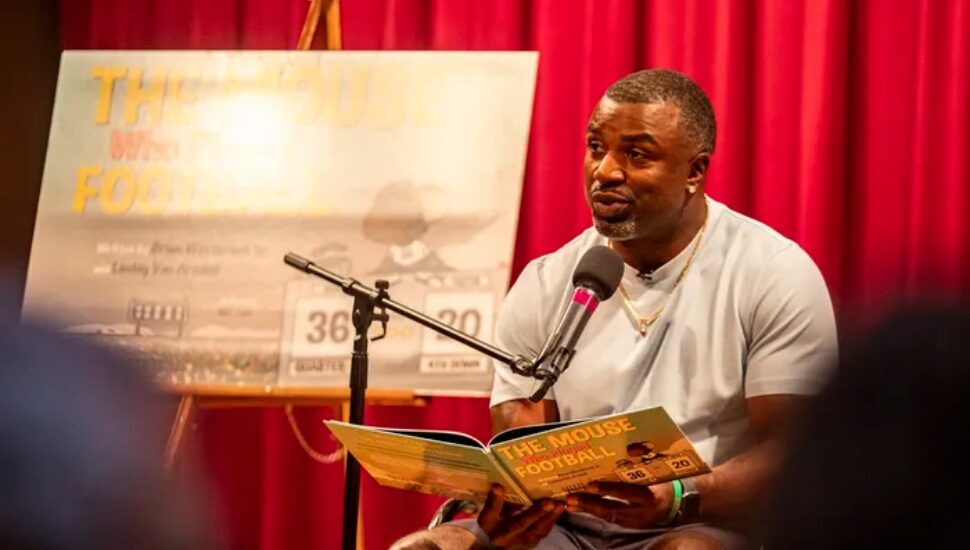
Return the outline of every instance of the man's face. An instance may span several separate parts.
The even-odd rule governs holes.
[[[698,154],[698,146],[683,133],[680,107],[671,103],[619,103],[604,96],[591,116],[586,134],[585,177],[586,196],[598,231],[606,237],[616,240],[627,240],[646,237],[657,240],[670,238],[676,230],[684,207],[690,195],[687,190],[688,178],[692,184],[699,183],[696,172],[692,175],[691,161]]]

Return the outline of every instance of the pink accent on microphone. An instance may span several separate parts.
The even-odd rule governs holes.
[[[594,312],[598,305],[599,301],[595,294],[583,288],[576,288],[572,298],[574,302],[578,303],[587,309],[590,313]]]

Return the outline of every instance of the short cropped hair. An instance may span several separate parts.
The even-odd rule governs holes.
[[[666,69],[651,69],[634,72],[613,83],[606,91],[605,96],[615,101],[623,103],[648,103],[671,102],[680,107],[685,132],[690,139],[694,140],[704,152],[713,153],[716,140],[716,122],[712,105],[707,95],[699,85],[684,74]]]

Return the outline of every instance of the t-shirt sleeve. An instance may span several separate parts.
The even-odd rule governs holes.
[[[513,355],[521,355],[531,358],[536,357],[545,339],[542,319],[543,309],[542,286],[540,273],[541,259],[532,262],[524,269],[508,293],[502,305],[496,324],[496,340],[497,346]],[[490,408],[509,400],[528,398],[538,386],[537,380],[512,373],[509,366],[494,360],[494,375],[490,401]],[[555,399],[553,388],[546,395],[545,399]]]
[[[838,355],[837,335],[833,308],[822,274],[806,252],[793,243],[775,255],[762,269],[754,281],[751,302],[750,335],[745,377],[745,392],[747,397],[777,394],[816,394],[834,373]]]

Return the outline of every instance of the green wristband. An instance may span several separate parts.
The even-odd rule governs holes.
[[[683,487],[682,482],[678,479],[672,480],[673,494],[673,498],[670,509],[667,516],[661,525],[668,525],[672,523],[680,511],[683,494]]]

